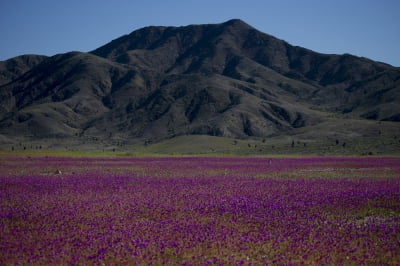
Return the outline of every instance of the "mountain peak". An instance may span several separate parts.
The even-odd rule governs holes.
[[[0,121],[0,135],[9,136],[60,137],[82,139],[141,139],[159,140],[180,135],[200,134],[239,138],[265,138],[269,136],[291,136],[297,132],[297,128],[304,127],[304,132],[314,130],[314,126],[330,117],[400,121],[399,104],[400,70],[390,66],[348,55],[327,55],[291,45],[258,30],[239,19],[232,19],[218,24],[191,25],[179,27],[152,26],[139,29],[110,42],[90,53],[70,53],[55,57],[18,60],[13,64],[0,62]]]
[[[236,36],[233,38],[238,42],[232,41],[228,46],[232,45],[234,46],[246,40],[249,30],[257,31],[252,27],[240,19],[232,19],[225,22],[216,24],[192,24],[185,26],[178,27],[152,26],[141,28],[108,43],[91,52],[96,55],[116,61],[120,63],[131,64],[136,64],[141,61],[142,55],[146,51],[156,49],[165,49],[178,52],[175,56],[177,60],[182,59],[182,55],[205,52],[205,49],[213,48],[207,44],[214,40],[226,38],[228,36]],[[258,36],[264,34],[259,32]],[[158,61],[155,65],[159,65]],[[154,68],[153,64],[150,68]]]
[[[252,28],[251,26],[242,20],[240,19],[231,19],[227,21],[222,23],[224,25],[228,26],[243,27],[247,27]]]

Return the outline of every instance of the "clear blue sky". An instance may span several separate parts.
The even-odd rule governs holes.
[[[233,18],[239,18],[263,32],[273,35],[292,44],[308,48],[318,52],[339,54],[348,53],[400,66],[400,0],[227,0],[108,0],[0,0],[0,61],[26,53],[50,55],[72,51],[90,51],[120,36],[149,25],[180,26],[191,24],[220,23]]]

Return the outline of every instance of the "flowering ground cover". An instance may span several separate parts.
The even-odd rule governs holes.
[[[23,264],[134,264],[146,265],[173,264],[184,265],[255,264],[400,264],[400,158],[228,158],[74,158],[2,155],[0,159],[0,265]]]

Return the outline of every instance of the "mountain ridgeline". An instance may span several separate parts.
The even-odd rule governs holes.
[[[71,52],[50,57],[34,55],[25,55],[0,62],[0,132],[3,141],[12,141],[20,138],[65,140],[75,138],[92,138],[111,141],[149,140],[154,142],[182,135],[208,135],[242,139],[292,135],[300,130],[312,130],[330,119],[355,119],[361,121],[400,121],[400,69],[387,64],[347,54],[330,56],[292,45],[260,31],[237,19],[218,24],[192,25],[181,27],[146,27],[119,38],[89,53]]]

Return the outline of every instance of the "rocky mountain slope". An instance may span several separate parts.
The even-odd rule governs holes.
[[[31,55],[20,56],[0,63],[0,133],[8,142],[18,138],[63,140],[93,138],[108,141],[123,141],[136,140],[157,141],[181,135],[201,134],[245,139],[289,135],[295,130],[301,128],[312,128],[332,117],[400,122],[400,69],[386,64],[350,55],[336,55],[320,54],[304,48],[293,46],[284,41],[259,31],[240,20],[231,20],[221,24],[191,25],[183,27],[146,27],[119,38],[89,53],[71,52],[50,57]]]

